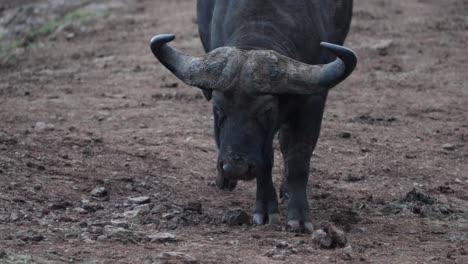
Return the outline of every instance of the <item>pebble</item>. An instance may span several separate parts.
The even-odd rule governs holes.
[[[34,125],[34,130],[37,132],[42,132],[48,130],[54,130],[55,126],[51,124],[48,124],[44,122],[39,121],[41,122],[36,122]]]
[[[343,138],[347,139],[351,137],[351,133],[347,132],[341,132],[339,136]]]
[[[97,186],[99,187],[96,187],[92,190],[90,194],[92,195],[90,196],[97,197],[103,197],[108,195],[108,189],[107,191],[106,187],[102,186]]]
[[[139,205],[134,207],[133,210],[138,210],[141,212],[139,213],[145,214],[150,212],[151,210],[151,208],[149,204],[142,204],[144,205]]]
[[[442,148],[445,150],[451,151],[455,150],[455,146],[453,144],[447,143],[443,145],[442,144]]]
[[[30,242],[28,241],[37,242],[44,240],[45,237],[42,235],[32,231],[18,231],[16,234],[16,238],[21,240],[25,242]]]
[[[320,228],[314,231],[312,235],[312,240],[323,248],[334,248],[338,247],[342,248],[346,246],[347,242],[347,238],[345,232],[333,225],[329,223],[322,223]]]
[[[147,196],[142,196],[140,197],[136,197],[127,199],[131,202],[131,203],[140,205],[141,204],[146,204],[151,202],[151,198]]]
[[[200,263],[195,258],[190,255],[180,252],[164,252],[160,254],[159,253],[158,258],[165,261],[165,262],[162,263]]]
[[[79,207],[77,207],[72,210],[75,212],[81,214],[86,214],[89,212],[83,208]]]
[[[184,211],[193,211],[199,213],[197,214],[202,214],[202,204],[198,202],[190,202],[185,206],[183,207]]]
[[[384,56],[388,55],[389,51],[389,48],[393,45],[393,41],[388,39],[385,39],[381,40],[372,46],[371,48],[377,51],[380,56]]]
[[[250,225],[251,223],[251,218],[247,212],[241,209],[231,209],[227,211],[226,211],[224,215],[223,214],[222,222],[227,224],[228,225],[232,226],[237,225]]]
[[[162,233],[157,233],[150,235],[149,235],[145,238],[151,242],[158,242],[163,243],[168,242],[172,242],[176,241],[176,236],[170,233],[166,233],[160,232]]]
[[[127,229],[129,228],[129,224],[127,220],[123,219],[112,219],[111,221],[111,225],[118,227],[119,227]]]
[[[285,255],[277,254],[275,256],[274,254],[271,258],[275,260],[285,261],[284,260],[286,259]]]
[[[64,210],[73,205],[70,202],[66,201],[58,201],[56,202],[50,203],[49,206],[48,206],[50,210]]]
[[[141,215],[142,211],[138,209],[132,209],[134,210],[126,211],[121,215],[125,218],[129,219],[133,219],[140,215]]]

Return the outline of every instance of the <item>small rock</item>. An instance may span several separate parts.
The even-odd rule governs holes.
[[[139,197],[136,197],[127,199],[132,203],[135,204],[146,204],[151,202],[151,198],[147,196],[143,196]]]
[[[106,225],[103,230],[104,231],[104,235],[111,239],[115,239],[123,242],[126,241],[135,242],[139,240],[131,231],[120,227],[115,227],[110,225]]]
[[[10,220],[14,222],[19,220],[20,218],[18,214],[13,212],[10,214]]]
[[[107,191],[106,187],[102,186],[97,186],[99,187],[96,187],[92,190],[90,194],[92,195],[90,196],[97,197],[104,197],[108,195],[108,191]]]
[[[198,263],[198,261],[193,257],[187,254],[180,252],[164,252],[158,255],[159,260],[160,259],[166,261],[162,263]]]
[[[83,209],[87,211],[88,212],[93,213],[99,210],[103,209],[103,206],[97,203],[89,202],[90,201],[87,201],[83,202]]]
[[[345,232],[339,229],[333,225],[328,223],[322,223],[320,228],[313,232],[312,237],[312,241],[318,244],[323,248],[334,248],[338,247],[342,248],[346,246],[347,240]]]
[[[231,209],[227,211],[226,211],[224,215],[223,214],[222,222],[227,224],[228,225],[232,226],[237,225],[250,225],[251,223],[251,218],[247,212],[241,209]]]
[[[152,210],[151,209],[151,214],[159,214],[163,213],[167,211],[167,208],[163,205],[159,204],[159,205],[154,206]]]
[[[332,244],[332,240],[330,236],[323,230],[321,229],[316,229],[312,234],[312,241],[324,248],[330,248]]]
[[[343,132],[338,135],[341,137],[347,139],[351,137],[351,133],[347,132]]]
[[[349,174],[345,179],[346,181],[351,182],[356,182],[360,181],[365,180],[365,177],[363,176],[358,176]]]
[[[55,126],[51,124],[48,124],[44,122],[36,122],[34,125],[34,130],[37,132],[43,132],[47,130],[54,130]]]
[[[178,83],[177,82],[174,82],[170,83],[165,83],[160,86],[163,88],[174,88],[178,87]]]
[[[68,201],[58,201],[56,202],[50,203],[49,206],[48,206],[50,210],[65,210],[67,208],[73,206],[71,205],[73,204]]]
[[[334,245],[338,247],[342,248],[346,246],[347,240],[346,233],[340,229],[335,226],[331,224],[325,227],[325,230],[331,237]]]
[[[175,209],[170,209],[168,212],[163,214],[162,217],[163,219],[170,220],[174,218],[181,213],[179,210]]]
[[[16,233],[16,238],[21,240],[25,242],[38,242],[44,240],[44,236],[40,234],[38,234],[32,231],[20,231]]]
[[[158,242],[163,243],[168,242],[172,242],[176,241],[176,236],[170,233],[154,233],[156,234],[149,235],[145,238],[151,242]]]
[[[271,258],[275,260],[283,261],[287,258],[286,257],[285,255],[277,254],[275,256],[274,254]]]
[[[198,202],[190,202],[185,206],[183,207],[184,211],[191,211],[199,213],[197,214],[202,214],[202,204]]]
[[[393,45],[393,41],[388,39],[384,39],[373,45],[371,48],[377,51],[380,56],[385,56],[389,54],[389,50],[392,45]]]
[[[127,229],[129,228],[129,224],[127,220],[125,219],[112,219],[111,221],[111,225],[118,227],[124,228]]]
[[[140,215],[142,212],[143,211],[136,209],[132,209],[134,210],[126,211],[121,215],[125,218],[129,219],[133,219]]]
[[[453,144],[447,143],[443,145],[442,144],[442,148],[445,150],[451,151],[455,150],[455,146]]]
[[[77,207],[73,209],[73,211],[80,214],[85,214],[89,212],[83,208],[79,207]]]

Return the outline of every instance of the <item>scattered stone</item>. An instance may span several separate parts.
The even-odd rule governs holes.
[[[160,254],[159,253],[158,258],[164,261],[163,263],[185,263],[189,264],[194,263],[200,263],[195,258],[190,255],[180,252],[164,252]]]
[[[386,56],[389,54],[389,50],[393,44],[393,41],[388,39],[385,39],[381,40],[372,46],[371,48],[377,51],[377,53],[381,56]]]
[[[34,130],[37,132],[43,132],[47,130],[48,131],[56,129],[54,128],[56,127],[52,124],[48,124],[44,122],[36,122],[34,125]]]
[[[431,205],[436,203],[437,201],[435,198],[427,194],[422,191],[415,188],[413,188],[405,197],[403,200],[405,202],[411,202],[413,203],[422,202],[422,203]]]
[[[356,211],[350,210],[343,210],[339,211],[333,212],[330,218],[331,221],[336,224],[346,226],[350,226],[358,223],[362,220],[358,213]]]
[[[332,240],[331,242],[331,237],[323,230],[322,229],[318,229],[313,232],[311,237],[312,241],[320,245],[325,248],[329,248],[331,246]]]
[[[347,238],[345,232],[341,230],[335,226],[329,223],[323,223],[319,226],[322,227],[313,232],[312,237],[312,241],[318,244],[323,248],[327,248],[328,249],[340,247],[341,248],[345,247],[347,242]]]
[[[167,210],[166,206],[160,204],[155,206],[154,206],[152,210],[151,209],[151,214],[161,214],[167,211]]]
[[[351,137],[351,133],[347,132],[343,132],[338,135],[341,137],[347,139]]]
[[[38,242],[44,240],[45,237],[42,235],[32,231],[18,231],[16,234],[16,238],[21,240],[25,242]]]
[[[124,228],[127,229],[129,228],[129,225],[128,220],[124,219],[112,219],[111,221],[111,225],[118,227]]]
[[[271,257],[271,258],[275,260],[283,261],[287,258],[286,257],[285,255],[278,254],[276,254]]]
[[[352,182],[356,182],[360,181],[365,180],[365,177],[363,176],[358,176],[349,174],[345,179],[345,181]]]
[[[160,232],[162,233],[157,233],[150,235],[147,236],[146,239],[151,242],[158,242],[163,243],[168,242],[172,242],[176,241],[176,236],[170,233],[164,233]]]
[[[92,190],[90,194],[92,195],[90,196],[97,197],[104,197],[108,195],[108,191],[106,187],[102,186],[97,186],[99,187],[96,187]]]
[[[190,202],[185,206],[183,207],[184,211],[191,211],[199,213],[197,214],[202,214],[202,204],[198,202]]]
[[[123,242],[127,242],[136,243],[141,240],[141,239],[132,232],[129,230],[119,227],[115,227],[110,225],[106,225],[104,228],[104,234],[107,238],[117,240]]]
[[[232,226],[239,225],[250,225],[251,223],[251,218],[247,212],[241,209],[231,209],[227,211],[226,211],[224,215],[223,214],[222,222],[227,224],[228,225]]]
[[[455,150],[455,146],[453,144],[447,143],[443,145],[442,146],[442,147],[444,150],[453,151]]]
[[[146,204],[151,202],[151,198],[147,196],[143,196],[139,197],[136,197],[127,199],[132,203],[135,204]]]
[[[162,217],[163,219],[170,220],[174,218],[182,212],[176,209],[170,209],[168,212],[163,214]]]
[[[103,209],[103,206],[97,203],[95,203],[87,201],[83,201],[83,209],[87,211],[88,212],[93,213],[99,210]]]
[[[163,88],[174,88],[178,87],[178,83],[177,82],[174,82],[170,83],[165,83],[160,86]]]
[[[133,210],[137,210],[140,211],[140,214],[146,214],[150,212],[151,210],[150,205],[148,204],[142,204],[144,205],[139,205],[134,207]]]
[[[129,219],[133,219],[137,217],[139,214],[140,216],[141,211],[137,209],[135,209],[133,210],[127,211],[122,214],[123,217]]]
[[[48,207],[49,207],[50,210],[64,210],[74,205],[71,202],[67,201],[58,201],[56,202],[50,203]]]
[[[20,218],[18,214],[14,212],[13,211],[10,215],[10,220],[13,222],[18,221]]]

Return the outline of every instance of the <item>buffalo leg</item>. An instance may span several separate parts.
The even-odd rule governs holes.
[[[259,225],[264,224],[279,224],[280,220],[278,206],[278,201],[276,192],[272,181],[272,177],[271,173],[273,162],[273,150],[269,149],[267,152],[269,153],[269,157],[265,157],[268,162],[266,162],[267,169],[261,177],[257,177],[257,182],[256,203],[254,216],[253,220],[255,224]]]
[[[282,189],[283,197],[287,204],[288,214],[288,220],[287,225],[290,231],[295,232],[313,232],[313,227],[311,220],[307,195],[307,187],[311,157],[319,136],[321,123],[326,97],[317,97],[312,97],[296,112],[295,112],[286,124],[282,126],[280,132],[280,145],[284,161],[284,172],[285,176]]]

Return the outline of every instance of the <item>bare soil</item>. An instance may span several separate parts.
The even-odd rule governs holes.
[[[0,5],[1,60],[0,69],[0,263],[349,263],[468,263],[468,86],[468,16],[468,2],[464,0],[356,0],[352,27],[347,43],[361,57],[358,69],[350,78],[330,93],[320,140],[312,161],[308,191],[314,225],[329,221],[347,234],[347,244],[344,248],[324,249],[308,235],[288,233],[282,227],[230,226],[221,221],[225,210],[240,208],[252,214],[256,184],[243,181],[234,192],[221,192],[214,186],[216,151],[212,129],[211,103],[204,100],[200,91],[178,81],[154,59],[149,50],[149,40],[154,34],[173,33],[177,35],[174,46],[190,54],[203,54],[196,26],[195,0],[83,1],[2,1]],[[275,184],[281,181],[282,163],[277,151],[274,172]]]

